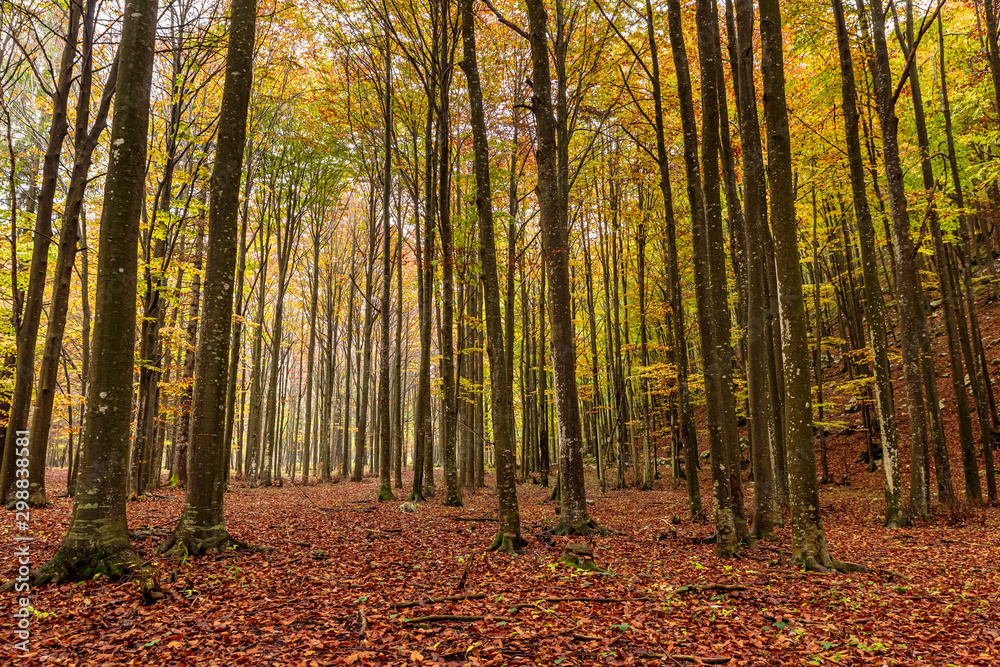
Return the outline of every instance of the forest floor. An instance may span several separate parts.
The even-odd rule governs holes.
[[[128,503],[129,523],[138,552],[152,561],[151,574],[139,581],[51,586],[32,591],[31,651],[15,654],[11,613],[0,615],[0,663],[12,658],[22,665],[561,665],[729,664],[734,665],[1000,665],[1000,509],[970,506],[937,507],[932,521],[896,530],[883,529],[882,471],[870,472],[856,459],[865,446],[857,413],[844,413],[842,364],[827,364],[830,435],[827,440],[830,477],[838,482],[820,488],[826,533],[833,557],[865,565],[869,572],[846,575],[811,574],[789,563],[790,528],[735,560],[720,561],[701,539],[713,532],[710,524],[689,521],[685,487],[673,488],[666,468],[652,491],[601,491],[593,470],[587,471],[591,515],[614,534],[589,539],[599,571],[584,572],[558,562],[565,546],[585,540],[549,537],[545,532],[556,520],[549,490],[528,483],[518,488],[526,547],[520,557],[483,553],[495,534],[496,493],[490,477],[486,489],[465,490],[465,508],[444,508],[440,494],[411,513],[400,512],[400,501],[376,504],[377,481],[249,489],[236,480],[226,498],[226,523],[234,536],[274,550],[181,561],[159,560],[154,553],[183,508],[183,490],[161,489],[158,497]],[[52,470],[48,479],[54,506],[31,512],[31,558],[36,565],[54,554],[69,522],[72,500],[65,497],[65,470]],[[956,493],[964,490],[954,408],[945,413]],[[980,310],[984,342],[1000,340],[1000,309],[984,302]],[[909,481],[905,410],[898,409],[903,483]],[[953,394],[944,359],[938,359],[939,390],[950,407]],[[11,580],[17,567],[11,549],[4,548],[0,579]],[[931,321],[936,355],[945,348],[939,312]],[[12,546],[14,517],[0,524],[0,542]],[[708,504],[711,491],[707,467],[700,472],[702,496]],[[149,605],[144,593],[152,584],[164,597]],[[991,359],[1000,355],[1000,343],[986,350]],[[747,485],[746,504],[752,508],[752,484]]]
[[[12,657],[22,665],[567,665],[726,664],[736,665],[871,664],[996,665],[1000,661],[1000,510],[966,507],[941,512],[932,523],[895,530],[882,529],[880,475],[857,472],[852,486],[826,485],[821,492],[827,535],[834,557],[867,565],[868,573],[843,575],[810,574],[788,563],[789,529],[738,559],[721,561],[698,539],[711,533],[711,526],[688,521],[685,490],[660,479],[654,491],[601,491],[591,477],[592,516],[615,534],[590,540],[599,572],[581,571],[557,562],[566,544],[580,539],[550,538],[543,531],[556,520],[548,489],[528,484],[519,489],[526,548],[520,557],[483,553],[496,532],[494,489],[466,490],[464,509],[446,509],[437,497],[410,513],[400,512],[400,502],[374,503],[378,481],[257,489],[235,485],[227,496],[226,521],[233,535],[274,551],[155,563],[152,577],[136,582],[95,581],[32,590],[31,653],[14,655],[11,613],[0,618],[0,662]],[[162,498],[129,502],[129,519],[139,553],[155,560],[154,551],[182,509],[183,491],[165,490]],[[32,557],[37,563],[54,553],[69,521],[71,499],[56,497],[54,507],[32,512]],[[154,579],[166,597],[146,605],[143,588]],[[10,580],[16,567],[7,548],[0,577]],[[52,471],[50,488],[60,496],[66,473]],[[10,545],[12,520],[3,522],[3,541]],[[436,614],[472,618],[413,621]],[[710,493],[706,469],[702,471],[704,497]],[[468,596],[465,600],[431,602],[445,596]]]

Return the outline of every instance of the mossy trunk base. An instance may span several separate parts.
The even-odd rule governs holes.
[[[525,542],[519,536],[503,533],[498,533],[488,549],[490,551],[514,555],[520,554]]]
[[[92,548],[62,548],[47,562],[34,570],[29,577],[33,587],[70,582],[80,582],[90,580],[99,575],[114,580],[126,578],[140,571],[144,563],[131,547],[110,548],[105,546],[96,546]],[[9,582],[2,590],[8,590],[13,582]]]
[[[210,527],[204,528],[179,526],[159,548],[159,552],[168,557],[194,557],[219,554],[229,551],[246,551],[253,552],[270,551],[269,548],[261,547],[233,538],[223,526]]]
[[[37,490],[32,492],[27,501],[28,506],[31,508],[46,508],[51,506],[51,502],[46,494],[43,490]],[[5,509],[12,511],[16,509],[17,500],[12,500],[5,505]],[[71,496],[72,494],[67,493],[67,496]]]
[[[378,502],[392,501],[396,500],[392,490],[391,485],[381,485],[377,499]]]

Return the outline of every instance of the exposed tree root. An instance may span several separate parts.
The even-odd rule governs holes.
[[[583,522],[575,522],[563,516],[548,532],[553,535],[562,536],[566,536],[577,535],[581,536],[598,535],[608,535],[609,531],[595,522],[594,520],[588,517]]]
[[[524,540],[517,536],[505,533],[498,533],[488,549],[488,551],[494,551],[498,553],[503,553],[515,555],[520,553],[524,545]]]
[[[51,503],[45,493],[36,493],[31,493],[31,495],[26,502],[29,507],[34,508],[46,508],[51,506]],[[14,499],[7,503],[4,508],[9,511],[13,511],[17,509],[18,500]]]
[[[32,587],[38,587],[48,584],[85,581],[100,575],[115,581],[131,576],[142,569],[143,563],[130,545],[121,547],[96,546],[90,549],[62,547],[49,561],[32,571],[27,577]],[[0,590],[5,591],[12,590],[17,579],[5,584]]]
[[[272,549],[265,547],[261,547],[233,538],[223,526],[204,528],[178,526],[159,548],[159,552],[168,557],[194,557],[218,554],[230,551],[267,552]]]
[[[391,485],[387,486],[380,486],[379,493],[377,499],[378,502],[395,501],[396,498],[392,490]]]
[[[801,555],[795,560],[808,571],[824,573],[830,573],[837,572],[842,573],[867,572],[869,569],[862,565],[838,560],[834,559],[827,554],[822,554],[818,559],[815,554],[807,553]]]
[[[27,502],[30,508],[46,508],[51,506],[51,503],[48,497],[44,491],[40,489],[36,489],[29,497]]]

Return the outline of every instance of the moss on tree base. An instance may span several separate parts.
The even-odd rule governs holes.
[[[159,552],[168,557],[194,557],[218,554],[230,551],[240,551],[259,552],[270,551],[269,548],[257,546],[232,537],[225,528],[221,526],[206,528],[187,527],[179,526],[159,548]]]
[[[112,580],[119,580],[133,575],[140,571],[144,564],[130,545],[122,547],[95,546],[91,548],[74,547],[61,549],[48,561],[30,573],[30,582],[33,587],[39,587],[48,584],[55,584],[90,580],[99,575]],[[8,582],[1,590],[10,590],[14,582]]]
[[[380,486],[380,488],[377,499],[378,502],[394,501],[397,499],[393,493],[391,486]]]
[[[463,499],[460,493],[456,491],[456,492],[448,494],[443,504],[448,507],[463,507],[464,504]]]
[[[525,541],[518,536],[505,533],[498,533],[489,547],[487,551],[493,551],[499,553],[514,555],[520,554]]]

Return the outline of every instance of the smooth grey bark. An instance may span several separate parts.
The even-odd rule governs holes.
[[[439,61],[443,68],[441,80],[437,123],[438,171],[438,215],[442,254],[441,314],[443,322],[439,327],[439,340],[441,360],[440,373],[442,384],[442,449],[443,465],[446,489],[445,506],[462,506],[463,502],[458,483],[458,473],[456,464],[457,408],[457,395],[455,378],[454,311],[454,247],[451,216],[450,183],[451,162],[450,113],[449,93],[451,80],[451,74],[443,64],[452,62],[448,40],[450,10],[447,3],[442,3],[442,26],[439,43]]]
[[[650,46],[651,78],[654,106],[659,182],[664,210],[664,230],[669,304],[674,343],[671,354],[676,368],[678,396],[677,412],[678,420],[678,432],[683,450],[690,516],[694,518],[702,516],[703,512],[697,475],[698,464],[697,435],[693,416],[688,377],[688,357],[686,341],[685,321],[676,240],[676,226],[663,119],[663,110],[658,51],[651,2],[646,0],[647,38]]]
[[[807,325],[802,286],[792,170],[792,157],[785,92],[785,77],[782,44],[781,14],[778,0],[760,0],[763,86],[768,158],[767,173],[770,195],[770,220],[774,232],[775,256],[781,324],[785,398],[785,441],[792,528],[792,559],[810,569],[823,570],[851,570],[857,567],[833,559],[829,552],[823,527],[817,483],[813,432]]]
[[[256,8],[256,0],[233,0],[231,12],[225,81],[223,89],[215,163],[211,177],[204,296],[205,306],[201,318],[193,398],[191,440],[188,450],[188,476],[184,509],[175,530],[161,548],[164,552],[183,545],[185,554],[219,553],[231,546],[244,544],[231,538],[224,525],[223,506],[226,470],[225,429],[225,400],[228,382],[230,333],[233,310],[233,290],[238,247],[239,196],[246,136],[246,122],[252,82]]]
[[[782,522],[775,484],[775,460],[778,453],[771,431],[769,381],[771,358],[769,344],[770,328],[766,314],[769,307],[767,277],[769,265],[765,251],[766,218],[765,213],[767,208],[764,166],[757,109],[753,51],[754,23],[753,4],[748,0],[735,0],[738,63],[736,67],[739,90],[738,94],[744,185],[745,252],[747,268],[746,358],[752,467],[754,479],[754,508],[750,533],[757,538],[770,538],[776,526]]]
[[[668,4],[668,21],[678,86],[688,200],[691,210],[695,281],[699,333],[701,341],[707,404],[708,431],[712,465],[713,506],[716,530],[716,555],[730,557],[736,554],[738,546],[737,519],[735,514],[729,455],[723,420],[736,418],[734,414],[727,415],[721,399],[721,385],[724,381],[724,374],[720,366],[716,339],[719,334],[711,289],[705,204],[698,152],[698,134],[695,116],[686,47],[684,43],[679,0],[671,0]],[[713,90],[704,94],[709,105],[717,103]],[[714,50],[710,49],[706,52],[706,58],[714,58]],[[695,470],[685,469],[687,475],[696,474]],[[714,75],[706,80],[714,82]]]

